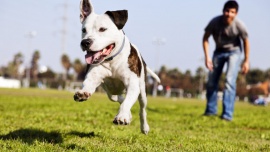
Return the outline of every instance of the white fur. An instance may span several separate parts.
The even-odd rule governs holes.
[[[123,31],[118,29],[107,14],[98,15],[92,12],[85,18],[81,19],[82,23],[82,28],[86,28],[87,32],[84,34],[82,34],[82,39],[90,39],[94,41],[90,47],[91,50],[96,51],[100,50],[113,43],[115,44],[115,48],[107,58],[117,53],[121,47],[124,38],[125,36],[125,43],[122,52],[117,55],[113,60],[103,62],[97,65],[91,65],[89,69],[85,79],[83,83],[83,88],[75,93],[74,97],[81,101],[86,100],[94,93],[97,87],[101,85],[107,93],[110,100],[120,102],[120,107],[118,113],[114,119],[114,123],[121,124],[130,124],[132,116],[130,111],[135,102],[139,97],[140,108],[140,112],[141,132],[147,134],[150,129],[146,117],[146,111],[147,99],[145,89],[145,76],[146,74],[144,70],[143,66],[142,67],[141,74],[139,77],[134,72],[130,70],[128,62],[128,58],[130,54],[131,49],[129,39],[124,35]],[[158,76],[147,67],[147,71],[159,82]],[[107,28],[106,32],[100,32],[98,31],[100,27],[105,27]],[[136,49],[142,66],[142,59],[137,49]],[[92,10],[93,12],[93,8],[91,5]]]

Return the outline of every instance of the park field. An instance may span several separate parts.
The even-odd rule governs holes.
[[[40,152],[51,151],[105,151],[109,152],[114,151],[133,151],[144,152],[165,151],[170,152],[177,151],[191,152],[195,151],[216,152],[222,151],[227,152],[247,152],[262,151],[266,152],[270,151],[270,106],[256,106],[243,102],[237,102],[235,108],[234,120],[229,122],[219,119],[219,117],[208,117],[202,116],[205,106],[205,101],[194,99],[177,99],[179,98],[148,97],[148,120],[150,127],[149,135],[145,135],[140,132],[139,114],[139,106],[138,102],[133,106],[132,111],[133,119],[131,124],[127,126],[119,126],[112,123],[114,116],[118,113],[119,104],[110,101],[105,94],[99,93],[94,94],[88,101],[78,103],[73,101],[73,93],[65,91],[30,89],[0,89],[0,151],[36,151]],[[219,114],[221,111],[221,102],[219,102]]]

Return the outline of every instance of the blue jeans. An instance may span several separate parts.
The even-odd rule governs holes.
[[[223,70],[225,63],[227,63],[226,76],[225,88],[223,92],[223,111],[221,117],[225,119],[232,120],[234,109],[234,105],[236,93],[236,82],[241,63],[242,59],[242,55],[240,50],[236,50],[234,51],[215,51],[213,55],[213,71],[210,71],[209,73],[207,85],[207,95],[206,93],[207,100],[207,104],[205,112],[206,115],[216,115],[217,113],[217,105],[218,95],[217,97],[219,80]]]

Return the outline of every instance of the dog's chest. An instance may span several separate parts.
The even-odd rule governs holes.
[[[107,88],[105,89],[110,92],[110,93],[115,95],[118,94],[122,94],[125,89],[125,87],[124,83],[120,80],[121,79],[108,77],[104,79],[103,86]]]

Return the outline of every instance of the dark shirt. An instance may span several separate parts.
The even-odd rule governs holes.
[[[226,25],[223,20],[223,16],[221,15],[222,16],[218,16],[212,19],[205,29],[205,32],[209,32],[213,37],[216,44],[216,49],[217,51],[220,50],[230,51],[237,50],[241,49],[241,40],[245,39],[249,36],[248,35],[246,28],[242,22],[239,19],[235,18],[233,22],[229,25]]]

